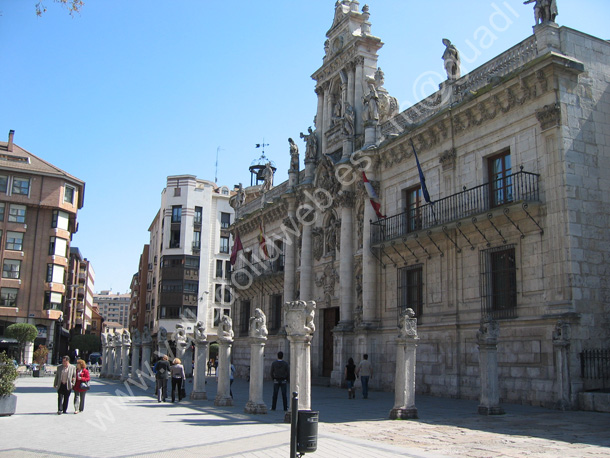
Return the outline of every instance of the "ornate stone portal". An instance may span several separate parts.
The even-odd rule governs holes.
[[[399,331],[399,335],[396,341],[397,346],[396,361],[395,394],[395,401],[394,406],[389,415],[390,419],[407,419],[418,418],[417,408],[415,406],[415,386],[416,352],[417,342],[419,339],[417,332],[417,321],[413,309],[406,309],[402,314],[400,318]]]
[[[253,414],[267,414],[267,407],[263,399],[264,358],[264,349],[267,338],[268,332],[266,325],[266,317],[264,313],[260,308],[256,308],[254,316],[250,318],[249,331],[249,339],[251,351],[250,356],[250,382],[249,399],[245,407],[245,412]]]

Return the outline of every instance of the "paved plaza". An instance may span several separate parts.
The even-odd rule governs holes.
[[[184,400],[179,403],[157,403],[152,388],[146,390],[130,385],[131,394],[124,383],[94,378],[83,413],[74,416],[72,403],[66,416],[56,414],[57,397],[50,377],[23,377],[17,380],[17,414],[0,419],[0,457],[275,457],[289,457],[290,425],[283,423],[284,412],[280,409],[265,415],[248,415],[243,412],[248,398],[248,383],[237,379],[233,385],[235,407],[215,407],[216,379],[208,376],[207,389],[209,401]],[[485,418],[477,414],[477,402],[417,396],[418,420],[394,421],[386,419],[393,405],[393,393],[371,392],[368,399],[348,400],[346,390],[315,386],[312,390],[312,410],[319,410],[318,452],[306,455],[313,457],[485,457],[610,457],[610,414],[583,412],[563,412],[533,407],[505,404],[506,415]],[[266,404],[271,405],[272,383],[266,382],[264,388]],[[192,383],[187,383],[187,392],[191,391]]]

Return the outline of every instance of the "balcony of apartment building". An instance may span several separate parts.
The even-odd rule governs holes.
[[[283,275],[284,271],[284,255],[279,255],[275,258],[269,259],[253,263],[246,263],[239,268],[231,272],[231,280],[234,284],[243,285],[247,284],[251,281],[255,281],[274,278]]]
[[[462,231],[463,226],[471,223],[486,241],[485,232],[481,230],[480,223],[489,221],[489,230],[502,234],[498,227],[509,223],[521,232],[514,216],[521,212],[542,230],[530,213],[529,204],[539,202],[539,175],[521,170],[520,171],[480,185],[470,189],[465,188],[460,192],[424,205],[413,204],[405,211],[371,223],[371,243],[373,247],[393,246],[399,241],[410,250],[409,241],[416,240],[414,246],[421,245],[419,238],[423,235],[430,236],[436,233],[443,233],[458,248],[457,240],[449,237],[449,229],[455,229],[463,237],[462,242],[473,247],[471,241],[465,237]]]

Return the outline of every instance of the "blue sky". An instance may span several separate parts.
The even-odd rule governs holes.
[[[248,166],[261,155],[255,143],[269,143],[265,153],[277,165],[276,183],[286,180],[289,163],[288,136],[296,140],[312,124],[317,102],[311,75],[322,64],[324,38],[333,21],[335,0],[214,1],[194,0],[86,0],[81,14],[71,18],[63,8],[47,0],[48,13],[36,18],[35,0],[0,0],[0,54],[3,65],[0,75],[0,138],[15,130],[15,143],[86,182],[85,206],[79,214],[80,227],[72,242],[93,264],[96,274],[95,290],[127,291],[148,235],[147,230],[160,205],[160,195],[168,175],[188,173],[214,181],[216,154],[219,150],[217,178],[220,185],[250,184]],[[514,0],[456,2],[452,0],[421,1],[403,0],[368,0],[371,15],[372,33],[383,40],[379,63],[385,74],[385,87],[399,100],[401,111],[431,92],[444,76],[441,38],[448,38],[461,50],[465,68],[472,70],[532,34],[533,7]],[[610,4],[607,0],[558,0],[558,23],[608,40]]]

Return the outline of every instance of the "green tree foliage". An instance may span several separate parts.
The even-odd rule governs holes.
[[[80,13],[81,10],[84,5],[84,1],[80,0],[53,0],[54,3],[59,3],[68,10],[71,16],[76,13]],[[47,8],[44,1],[40,0],[35,4],[36,12],[37,16],[40,16],[47,11]]]
[[[15,387],[14,381],[17,379],[18,375],[17,371],[13,363],[12,359],[7,356],[6,352],[2,352],[0,355],[0,397],[9,396],[14,391]]]
[[[70,342],[70,347],[74,349],[78,348],[80,357],[87,355],[92,352],[98,352],[101,348],[101,341],[100,336],[83,334],[73,335]]]
[[[24,351],[26,343],[34,341],[38,335],[38,330],[34,325],[26,323],[15,323],[8,326],[5,331],[5,334],[7,337],[16,339],[19,343],[20,357],[20,361],[23,361]]]

